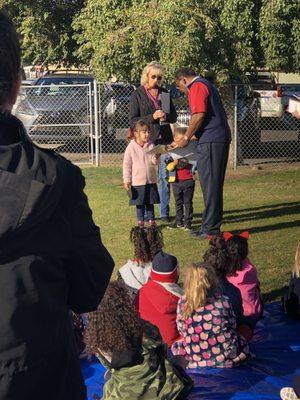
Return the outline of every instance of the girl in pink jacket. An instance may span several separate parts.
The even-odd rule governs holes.
[[[260,284],[257,275],[257,271],[255,267],[248,258],[248,241],[249,233],[245,232],[240,235],[233,235],[229,232],[225,232],[224,237],[226,241],[229,258],[229,272],[226,279],[240,290],[242,298],[244,313],[247,321],[253,330],[258,320],[262,319],[263,307],[260,290]]]
[[[156,166],[158,163],[159,155],[153,155],[148,153],[154,146],[154,144],[150,142],[150,129],[147,123],[141,120],[139,120],[135,125],[133,129],[134,137],[128,145],[125,151],[123,162],[123,175],[124,187],[128,194],[130,199],[129,204],[136,206],[136,213],[138,225],[142,227],[144,226],[145,213],[150,225],[155,224],[154,205],[160,202],[157,186],[156,171]]]

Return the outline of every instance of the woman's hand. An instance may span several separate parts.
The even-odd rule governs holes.
[[[163,121],[166,117],[166,115],[164,111],[160,110],[156,110],[153,115],[153,119],[155,120],[159,119],[163,119]]]

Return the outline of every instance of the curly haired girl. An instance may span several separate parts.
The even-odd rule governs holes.
[[[131,229],[130,236],[130,240],[134,248],[134,259],[129,259],[126,264],[119,269],[118,274],[118,280],[124,282],[127,286],[133,298],[135,297],[139,289],[148,281],[151,270],[153,257],[162,249],[164,244],[163,241],[163,237],[160,228],[155,225],[151,225],[150,227],[144,228],[136,226]]]
[[[218,280],[214,270],[210,265],[203,263],[193,263],[187,269],[184,290],[184,297],[178,302],[177,317],[177,326],[182,338],[173,344],[172,349],[173,354],[184,356],[188,363],[188,368],[211,367],[230,368],[247,359],[249,352],[247,344],[243,338],[239,336],[236,330],[236,319],[231,304],[228,300],[228,297],[221,294],[216,291]]]
[[[187,375],[169,362],[166,358],[166,349],[157,328],[139,318],[126,287],[115,280],[110,283],[103,299],[97,310],[89,315],[89,322],[85,337],[88,353],[96,355],[99,359],[111,372],[111,377],[104,385],[102,400],[119,400],[122,392],[122,398],[134,400],[143,399],[147,392],[147,398],[171,400],[178,399],[192,387],[192,381]]]

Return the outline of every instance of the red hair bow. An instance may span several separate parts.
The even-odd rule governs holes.
[[[234,236],[231,232],[225,232],[224,231],[223,236],[226,242],[227,241],[230,239],[230,238]],[[249,238],[249,231],[245,231],[240,234],[236,236],[238,236],[242,237],[248,240]]]

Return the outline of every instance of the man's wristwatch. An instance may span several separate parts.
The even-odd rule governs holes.
[[[190,139],[187,135],[184,135],[184,139],[187,141],[191,140]]]

